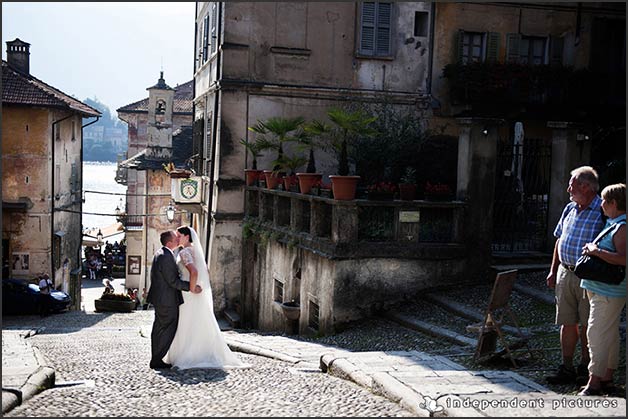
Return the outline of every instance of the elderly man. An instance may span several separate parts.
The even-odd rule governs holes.
[[[585,244],[593,241],[604,225],[603,215],[601,209],[601,200],[598,194],[599,186],[597,172],[588,165],[572,170],[568,190],[571,202],[567,204],[554,231],[556,240],[550,272],[547,278],[547,287],[555,288],[556,300],[556,324],[560,325],[560,342],[563,361],[555,375],[545,377],[550,384],[575,384],[579,377],[585,380],[588,375],[589,352],[587,343],[586,330],[589,313],[589,302],[584,291],[580,286],[580,279],[574,274],[573,270]],[[573,363],[574,353],[579,337],[581,348],[580,364],[576,370]]]

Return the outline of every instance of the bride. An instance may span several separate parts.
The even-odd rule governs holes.
[[[245,366],[228,347],[223,337],[213,311],[213,301],[207,266],[205,262],[204,254],[197,235],[193,228],[181,226],[177,230],[182,248],[177,256],[177,265],[181,273],[182,280],[189,281],[192,288],[197,284],[204,290],[199,294],[183,293],[184,303],[179,306],[179,316],[175,337],[163,361],[181,369],[198,368],[229,368]]]

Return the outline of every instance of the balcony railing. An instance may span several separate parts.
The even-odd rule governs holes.
[[[272,238],[290,246],[299,246],[329,258],[414,258],[445,259],[464,256],[465,250],[462,224],[466,203],[458,201],[439,202],[423,201],[381,201],[361,200],[341,201],[317,196],[256,187],[246,187],[246,218],[244,226],[244,237],[257,236],[263,240]]]
[[[124,226],[126,230],[141,230],[143,227],[145,217],[142,215],[125,215],[120,217],[120,221]]]

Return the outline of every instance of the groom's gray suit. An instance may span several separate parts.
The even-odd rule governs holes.
[[[173,253],[165,246],[155,253],[150,273],[151,283],[147,297],[147,301],[155,307],[155,318],[151,334],[151,345],[152,355],[150,363],[150,368],[158,368],[169,367],[162,360],[168,351],[176,332],[179,315],[179,305],[183,303],[182,291],[189,291],[190,283],[181,280]]]

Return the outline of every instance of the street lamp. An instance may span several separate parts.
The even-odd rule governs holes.
[[[172,201],[171,201],[166,209],[166,215],[169,222],[173,222],[174,221],[175,213],[175,209],[173,205]]]

